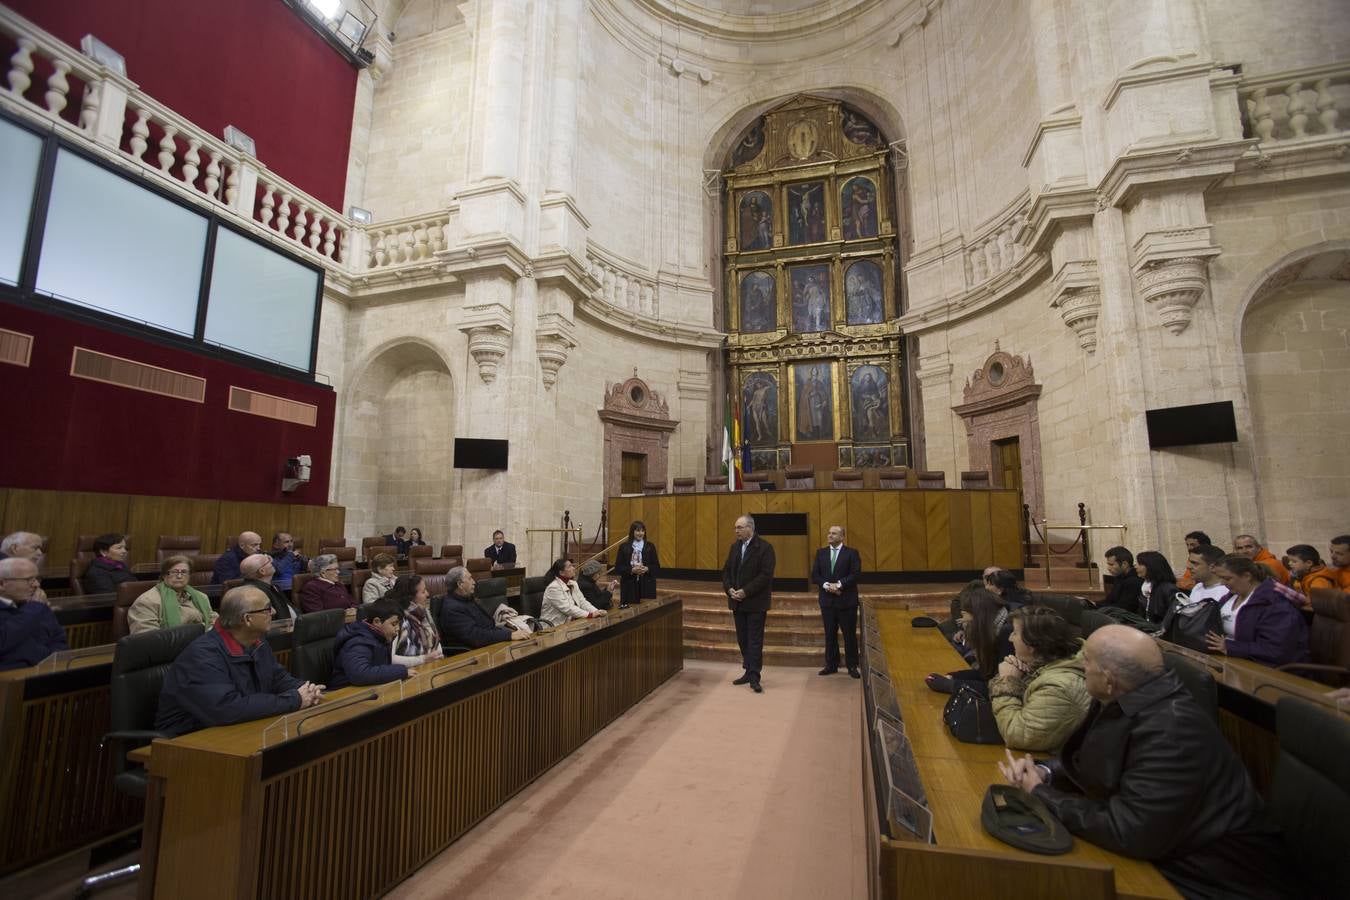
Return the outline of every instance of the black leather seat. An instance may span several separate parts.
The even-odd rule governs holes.
[[[475,599],[478,604],[490,617],[494,616],[496,610],[500,605],[507,603],[505,578],[497,577],[477,581],[475,592]]]
[[[180,652],[205,632],[201,624],[187,624],[171,629],[163,629],[123,637],[116,643],[110,681],[110,722],[113,730],[104,737],[105,742],[116,742],[114,786],[126,794],[142,798],[146,795],[147,775],[143,767],[127,762],[127,752],[163,735],[154,729],[160,693],[168,670]]]
[[[345,623],[346,609],[331,609],[299,616],[296,620],[292,634],[291,671],[299,679],[317,684],[326,684],[331,677],[334,658],[334,638]]]
[[[525,615],[538,619],[542,611],[543,595],[550,580],[548,576],[534,576],[523,578],[522,589],[517,608]]]
[[[1292,868],[1303,875],[1309,897],[1350,897],[1350,855],[1344,851],[1350,844],[1350,771],[1350,722],[1333,711],[1299,699],[1281,697],[1276,704],[1276,728],[1279,746],[1268,804],[1269,811],[1282,828]]]
[[[1217,724],[1219,720],[1217,686],[1211,674],[1202,667],[1181,654],[1164,651],[1163,656],[1166,668],[1176,674],[1180,680],[1211,719]]]
[[[1086,640],[1096,629],[1106,625],[1115,624],[1115,620],[1103,613],[1096,610],[1088,609],[1082,611],[1080,624],[1083,639]]]
[[[1076,597],[1064,594],[1046,593],[1032,593],[1032,601],[1033,605],[1043,605],[1055,610],[1071,625],[1081,626],[1084,604]]]

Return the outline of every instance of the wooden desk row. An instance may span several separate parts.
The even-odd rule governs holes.
[[[746,513],[805,513],[809,532],[802,548],[775,545],[779,578],[807,578],[815,549],[824,545],[829,526],[840,523],[847,531],[846,543],[860,550],[864,572],[922,579],[927,573],[942,576],[939,580],[953,580],[951,573],[975,572],[992,563],[1010,569],[1022,569],[1022,514],[1020,493],[1015,490],[807,490],[703,493],[609,498],[609,532],[615,540],[635,520],[644,520],[649,537],[657,546],[665,572],[719,573],[733,536],[735,518]]]
[[[422,666],[416,679],[372,688],[349,688],[329,694],[320,706],[285,717],[208,730],[152,744],[141,883],[142,898],[373,897],[385,892],[682,668],[682,605],[679,600],[655,600],[601,619],[580,621],[534,641],[499,644]]]
[[[885,663],[903,720],[902,729],[918,772],[931,820],[932,843],[877,835],[869,850],[875,889],[880,897],[933,898],[997,896],[1004,900],[1052,897],[1098,898],[1122,897],[1175,898],[1180,896],[1151,864],[1122,857],[1077,838],[1072,852],[1061,856],[1041,856],[1016,849],[986,834],[980,821],[981,803],[989,785],[1001,780],[997,767],[1006,750],[1000,745],[965,744],[952,737],[941,718],[948,695],[931,692],[922,679],[931,672],[947,672],[965,664],[937,628],[911,628],[910,621],[922,612],[865,609],[863,626],[865,678],[872,680],[873,661]],[[887,810],[877,808],[878,799],[870,773],[863,788],[869,799],[869,830]],[[869,771],[875,760],[864,747],[864,762]],[[876,722],[864,722],[870,743]]]
[[[0,672],[0,760],[0,806],[7,814],[0,817],[0,876],[136,827],[143,817],[143,804],[112,789],[113,761],[109,751],[98,745],[110,728],[110,679],[114,645],[79,648],[33,667]],[[292,620],[275,623],[268,641],[282,666],[290,661]]]

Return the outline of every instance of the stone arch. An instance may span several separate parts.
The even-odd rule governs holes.
[[[1251,427],[1252,457],[1260,510],[1260,531],[1277,553],[1295,542],[1321,544],[1328,535],[1343,531],[1343,498],[1350,495],[1350,475],[1343,466],[1343,449],[1350,440],[1350,416],[1346,415],[1345,385],[1350,377],[1350,241],[1316,244],[1288,254],[1260,273],[1242,300],[1234,326],[1243,364],[1242,373]]]
[[[343,392],[340,417],[341,449],[339,456],[337,501],[347,508],[347,535],[350,540],[382,532],[398,524],[421,528],[429,543],[443,542],[450,537],[450,473],[454,431],[455,385],[452,370],[441,349],[422,338],[393,338],[371,350],[356,367]]]

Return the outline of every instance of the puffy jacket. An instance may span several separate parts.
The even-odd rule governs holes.
[[[155,729],[171,735],[179,735],[204,728],[281,715],[300,709],[301,702],[298,689],[303,683],[278,664],[266,640],[245,649],[218,623],[183,650],[169,669],[160,695]]]
[[[1052,661],[1036,669],[1029,678],[997,676],[990,681],[990,694],[995,717],[1004,742],[1009,748],[1037,752],[1056,752],[1082,722],[1091,706],[1092,699],[1086,688],[1081,651],[1072,657]]]
[[[389,643],[366,622],[352,622],[343,626],[334,639],[334,663],[332,675],[328,683],[330,690],[351,685],[376,685],[407,678],[408,668],[392,663],[392,649]]]

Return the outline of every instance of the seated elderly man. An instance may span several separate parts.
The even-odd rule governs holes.
[[[214,623],[217,617],[206,595],[190,586],[191,562],[187,556],[173,555],[165,559],[160,565],[161,581],[137,597],[128,610],[127,617],[130,634],[136,634],[161,629],[175,628],[183,624],[199,624],[204,627]]]
[[[21,531],[12,533],[0,540],[0,560],[8,558],[24,558],[29,559],[40,567],[43,555],[42,546],[44,539],[41,535],[34,533]]]
[[[999,764],[1005,779],[1041,799],[1073,834],[1121,855],[1152,861],[1185,897],[1281,898],[1299,896],[1296,879],[1284,864],[1285,848],[1240,760],[1176,675],[1166,670],[1158,645],[1146,634],[1123,625],[1108,625],[1095,630],[1084,646],[1083,658],[1087,689],[1094,701],[1083,724],[1071,735],[1059,758],[1042,764],[1007,753],[1008,765]]]
[[[230,547],[217,559],[214,569],[212,584],[222,584],[227,581],[242,577],[240,567],[245,558],[260,551],[262,540],[261,535],[247,530],[237,536],[235,545]]]
[[[55,652],[68,649],[65,632],[39,590],[38,567],[29,558],[12,557],[0,561],[0,670],[21,668],[37,664]]]
[[[530,633],[497,626],[493,618],[479,607],[474,598],[475,582],[467,568],[460,566],[451,569],[446,578],[447,584],[451,585],[450,592],[446,595],[437,624],[441,633],[443,643],[449,646],[476,648],[503,641],[529,639]]]
[[[278,586],[274,579],[275,571],[275,557],[264,553],[249,555],[241,564],[240,569],[245,585],[258,588],[268,597],[273,609],[274,620],[279,621],[296,617],[299,613],[288,601],[284,592]]]
[[[241,586],[226,592],[220,603],[220,616],[214,625],[182,652],[169,669],[160,696],[155,730],[175,736],[210,727],[281,715],[319,703],[323,687],[296,679],[277,662],[265,638],[272,616],[272,606],[262,591],[254,587]]]

